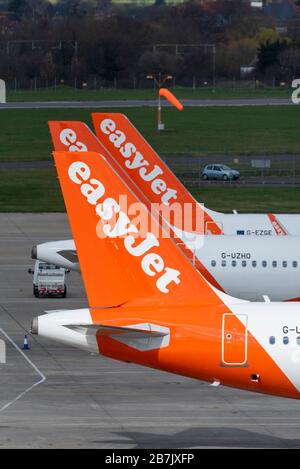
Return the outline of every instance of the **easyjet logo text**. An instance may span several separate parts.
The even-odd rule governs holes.
[[[163,175],[163,171],[157,164],[150,168],[150,163],[144,157],[141,152],[139,152],[134,144],[128,140],[126,134],[122,131],[117,129],[116,124],[113,120],[108,118],[101,121],[100,128],[103,133],[108,136],[109,140],[120,153],[124,160],[125,167],[132,171],[137,170],[141,179],[150,184],[151,189],[154,194],[160,197],[162,204],[169,205],[171,201],[177,200],[177,191],[168,187],[166,182],[161,176]]]
[[[71,181],[80,187],[81,193],[89,204],[95,206],[95,211],[102,224],[102,231],[106,237],[113,238],[122,237],[124,241],[124,247],[129,255],[140,260],[141,268],[146,275],[155,279],[157,289],[163,293],[168,293],[170,284],[175,283],[176,285],[180,284],[180,271],[166,266],[164,261],[157,251],[160,246],[158,238],[151,232],[147,232],[142,241],[136,237],[139,231],[137,227],[123,210],[114,198],[105,196],[106,192],[104,184],[100,181],[92,176],[90,168],[86,163],[79,161],[75,161],[69,166],[68,175]]]
[[[70,152],[87,152],[88,150],[87,146],[80,141],[77,140],[77,136],[76,132],[72,129],[68,128],[64,128],[60,133],[60,139],[61,143],[67,147]]]

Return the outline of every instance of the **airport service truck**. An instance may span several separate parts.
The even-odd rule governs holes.
[[[65,298],[67,294],[67,289],[65,281],[65,277],[66,273],[64,268],[51,264],[41,261],[37,260],[35,264],[34,269],[30,269],[27,271],[33,275],[33,293],[35,297],[46,296],[60,296]]]

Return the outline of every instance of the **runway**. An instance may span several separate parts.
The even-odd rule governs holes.
[[[11,109],[48,109],[55,108],[59,109],[66,108],[104,108],[108,109],[117,108],[146,107],[157,107],[157,100],[106,100],[96,101],[58,101],[36,102],[11,102],[4,104],[0,104],[0,110]],[[205,99],[201,100],[189,99],[185,99],[181,100],[184,106],[191,107],[203,107],[226,106],[251,106],[280,105],[293,105],[291,99],[287,98],[242,98],[237,98],[233,99]],[[172,105],[164,101],[161,106],[169,107]]]
[[[30,253],[33,244],[49,240],[70,238],[70,232],[66,216],[62,214],[0,214],[0,328],[12,339],[10,343],[0,330],[0,337],[7,344],[7,363],[0,365],[0,448],[187,448],[300,448],[300,401],[275,398],[221,387],[213,388],[207,384],[148,369],[121,363],[66,347],[34,336],[29,336],[31,350],[26,352],[27,361],[12,344],[22,345],[24,334],[28,332],[32,317],[46,310],[78,308],[88,306],[80,276],[72,272],[68,277],[68,299],[35,299],[32,294],[32,276],[26,272],[32,264]],[[46,378],[43,382],[37,370]]]

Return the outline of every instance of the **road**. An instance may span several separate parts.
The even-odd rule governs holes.
[[[247,176],[246,172],[242,172],[242,177],[237,181],[218,181],[214,180],[210,181],[206,181],[202,180],[200,167],[201,168],[205,167],[205,162],[201,163],[197,170],[188,164],[188,159],[182,155],[182,162],[184,163],[179,165],[178,157],[176,157],[176,162],[172,164],[172,157],[165,159],[174,173],[175,173],[186,186],[208,186],[215,185],[229,187],[233,185],[241,187],[257,187],[261,186],[268,187],[300,187],[300,175],[293,176],[291,170],[289,175],[268,177],[267,172],[263,175],[255,177],[251,176]],[[0,161],[0,170],[16,170],[39,169],[44,169],[53,168],[53,162],[50,160],[44,160],[42,161],[14,161],[10,162]],[[218,156],[216,160],[220,163],[227,163],[227,157],[225,158]],[[185,165],[187,169],[186,171],[182,172],[182,166]],[[289,161],[291,155],[287,155],[287,161]],[[212,161],[213,157],[209,155],[210,161]],[[253,155],[252,159],[257,159]],[[197,157],[193,157],[195,161]],[[268,158],[272,159],[272,156]]]
[[[26,354],[27,361],[13,345],[22,345],[24,334],[28,332],[32,317],[46,310],[79,308],[87,305],[81,277],[73,272],[68,277],[69,296],[65,299],[35,299],[32,294],[32,278],[26,270],[33,263],[29,258],[32,244],[46,240],[65,239],[71,236],[66,216],[62,214],[0,214],[0,338],[7,343],[7,364],[0,364],[0,448],[108,448],[113,449],[128,448],[265,448],[300,448],[300,418],[298,401],[271,397],[221,387],[213,388],[207,384],[189,379],[107,359],[92,355],[33,336],[29,336],[30,349]],[[47,379],[42,382],[41,375]],[[5,333],[13,343],[7,340]]]
[[[202,187],[213,186],[232,187],[232,186],[243,187],[300,187],[300,175],[295,177],[243,177],[237,181],[219,181],[215,180],[209,181],[205,181],[200,178],[191,178],[187,179],[183,178],[180,178],[183,183],[188,187]]]
[[[144,107],[157,107],[157,100],[103,100],[101,101],[60,101],[38,102],[11,102],[4,104],[0,104],[0,110],[11,109],[38,109],[61,108],[104,108],[108,109],[117,108]],[[196,107],[230,106],[254,106],[277,105],[293,105],[291,100],[284,98],[267,98],[245,99],[237,98],[235,99],[207,99],[203,100],[183,99],[182,102],[185,106]],[[163,102],[162,106],[172,106],[167,102]]]

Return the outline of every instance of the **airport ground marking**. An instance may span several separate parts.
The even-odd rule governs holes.
[[[46,381],[46,377],[39,369],[26,355],[13,340],[1,327],[0,331],[3,335],[11,344],[23,357],[27,362],[41,378],[40,380],[29,387],[24,391],[17,396],[17,397],[0,408],[0,413],[1,413],[6,410],[11,406],[21,399],[21,398],[39,385]]]

